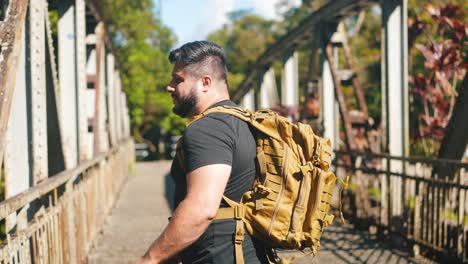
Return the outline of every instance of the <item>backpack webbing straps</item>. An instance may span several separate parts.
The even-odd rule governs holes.
[[[242,250],[245,233],[244,223],[242,219],[243,217],[243,209],[242,204],[238,206],[233,208],[232,207],[226,208],[222,208],[218,209],[217,216],[216,214],[215,220],[228,219],[236,219],[236,225],[234,237],[234,245],[236,264],[244,264],[243,248]]]
[[[244,225],[243,221],[240,219],[236,219],[236,223],[235,240],[235,252],[236,264],[244,264],[244,258],[243,253],[242,246],[244,239],[245,234]]]
[[[219,208],[216,215],[215,220],[226,219],[236,219],[236,225],[234,239],[235,252],[236,264],[244,264],[244,259],[242,247],[244,239],[245,233],[244,223],[243,221],[245,214],[244,206],[230,199],[223,195],[223,199],[228,203],[230,207],[224,208]]]

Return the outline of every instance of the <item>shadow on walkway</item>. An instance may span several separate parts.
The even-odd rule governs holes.
[[[333,226],[326,230],[322,239],[322,243],[324,251],[328,251],[339,259],[346,263],[410,263],[408,254],[394,250],[389,247],[380,241],[378,241],[376,237],[365,232],[354,229],[349,225],[345,226],[338,222]]]
[[[321,242],[321,247],[317,257],[307,256],[300,258],[293,262],[295,264],[318,263],[407,263],[414,263],[409,258],[407,253],[394,250],[389,247],[370,234],[356,229],[351,224],[344,225],[336,220],[333,225],[329,226],[322,235]],[[305,255],[303,253],[295,251],[280,251],[279,256],[289,257],[293,256],[300,257]],[[305,251],[305,254],[310,253],[310,251]]]

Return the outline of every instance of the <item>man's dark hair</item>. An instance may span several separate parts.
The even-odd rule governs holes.
[[[226,59],[222,48],[216,44],[208,41],[195,41],[187,43],[176,49],[171,51],[168,58],[171,63],[179,65],[189,72],[194,76],[199,77],[205,74],[209,74],[218,79],[223,80],[227,83],[227,74]]]

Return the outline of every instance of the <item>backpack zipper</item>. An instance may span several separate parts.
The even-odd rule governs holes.
[[[287,182],[287,173],[286,175],[287,167],[287,159],[289,155],[289,148],[286,143],[285,145],[284,154],[284,161],[283,172],[282,174],[284,175],[283,180],[279,194],[279,195],[272,217],[268,231],[268,235],[271,235],[272,230],[273,226],[273,223],[278,213],[281,200],[283,196],[283,192],[285,188],[285,186]]]

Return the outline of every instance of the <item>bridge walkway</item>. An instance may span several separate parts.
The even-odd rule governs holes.
[[[114,263],[116,264],[133,263],[138,256],[142,255],[150,244],[162,231],[171,213],[166,196],[172,195],[165,190],[171,189],[171,182],[169,177],[170,161],[159,161],[155,162],[137,163],[134,171],[135,175],[130,177],[124,187],[102,231],[88,257],[88,264]],[[377,240],[375,236],[354,229],[352,225],[343,225],[336,221],[323,235],[321,251],[316,258],[305,257],[295,260],[294,264],[319,263],[412,263],[407,253],[394,250]],[[279,254],[283,255],[299,254],[285,251]]]

